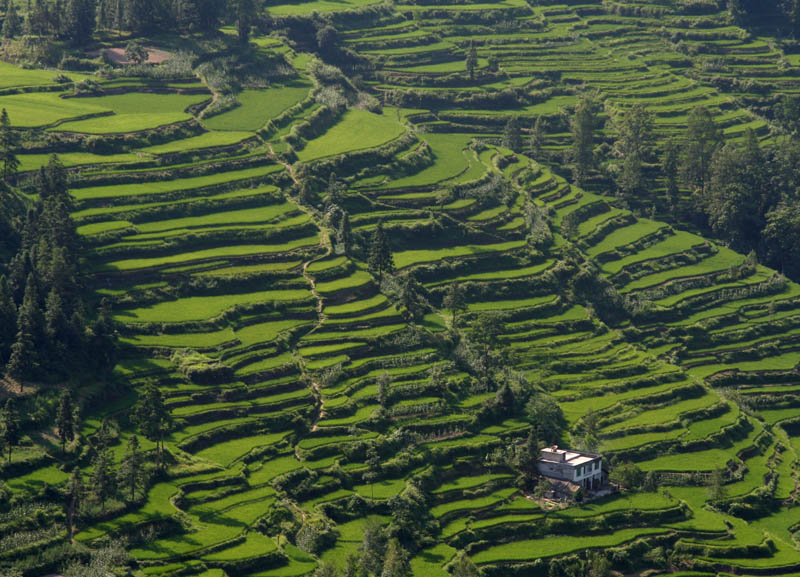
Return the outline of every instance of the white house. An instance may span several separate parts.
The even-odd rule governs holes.
[[[561,449],[554,445],[541,450],[540,457],[537,462],[537,468],[539,473],[547,477],[564,481],[578,485],[587,490],[598,490],[602,484],[602,456],[594,454]]]

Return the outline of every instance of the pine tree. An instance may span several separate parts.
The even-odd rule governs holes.
[[[402,282],[399,305],[402,311],[402,315],[407,322],[419,322],[424,316],[425,312],[429,306],[422,292],[423,288],[412,274],[406,274]]]
[[[92,462],[92,471],[90,477],[91,490],[93,495],[101,504],[101,510],[105,511],[105,502],[115,494],[115,477],[113,467],[113,462],[110,450],[102,444],[97,448],[97,452]]]
[[[571,158],[573,166],[575,184],[582,185],[585,181],[589,172],[595,166],[594,155],[594,133],[596,121],[593,109],[593,101],[588,97],[583,97],[578,104],[571,120],[571,128],[573,140],[571,151]]]
[[[353,239],[352,231],[349,214],[348,212],[344,211],[340,223],[339,233],[338,236],[340,245],[345,255],[349,255],[352,251]]]
[[[373,238],[368,257],[368,265],[371,271],[378,276],[378,283],[382,283],[384,273],[391,274],[395,271],[394,259],[384,230],[382,221],[379,221],[376,228]]]
[[[172,424],[172,417],[165,406],[162,393],[154,384],[149,383],[144,386],[139,399],[133,411],[133,417],[143,435],[149,440],[156,443],[158,454],[158,467],[163,468],[164,439]]]
[[[678,179],[679,175],[680,157],[678,142],[670,138],[665,145],[661,168],[665,183],[667,200],[673,213],[673,217],[677,217],[677,211],[679,196],[679,183]]]
[[[139,440],[137,436],[133,435],[128,442],[125,456],[122,460],[118,474],[118,484],[120,488],[126,492],[130,491],[130,501],[134,502],[137,489],[143,487],[144,481],[143,460],[139,448]]]
[[[452,316],[452,324],[455,326],[457,316],[459,313],[467,310],[467,303],[460,284],[458,282],[454,282],[449,285],[443,301],[443,307],[451,312]]]
[[[13,38],[20,34],[22,26],[21,20],[17,10],[15,2],[9,2],[2,28],[2,37],[8,39]]]
[[[70,538],[71,542],[74,535],[74,517],[80,505],[83,493],[83,488],[82,484],[80,468],[76,467],[73,471],[69,481],[66,498],[67,520]]]
[[[13,295],[5,275],[0,275],[0,367],[4,367],[8,360],[11,352],[11,348],[15,340],[16,336],[17,310],[14,302]]]
[[[117,335],[112,318],[110,304],[106,299],[101,300],[100,312],[96,321],[92,326],[92,332],[90,340],[95,364],[96,368],[100,371],[105,372],[111,371],[116,363],[117,354],[118,348]]]
[[[650,154],[650,146],[653,135],[653,117],[641,103],[637,103],[620,118],[615,121],[618,136],[616,144],[616,152],[622,157],[622,170],[618,179],[620,188],[627,194],[634,194],[643,191],[646,186],[644,164]]]
[[[2,179],[7,182],[16,175],[20,165],[16,152],[19,147],[19,137],[12,127],[9,115],[4,107],[0,113],[0,162],[2,162]]]
[[[711,114],[705,107],[699,106],[693,109],[688,118],[687,123],[686,139],[683,171],[687,184],[701,190],[705,190],[710,181],[711,173],[711,162],[715,152],[722,142],[722,135]]]
[[[507,148],[513,151],[518,151],[522,149],[522,142],[518,117],[513,116],[507,121],[504,130],[502,145]]]
[[[546,132],[546,126],[544,118],[541,115],[537,117],[532,129],[529,141],[529,153],[532,158],[538,158],[542,155]]]
[[[45,330],[48,341],[48,349],[50,353],[48,360],[51,369],[58,371],[63,369],[67,360],[67,345],[70,329],[69,320],[66,316],[62,299],[59,292],[54,288],[48,295],[45,305],[45,313],[44,317],[45,325]]]
[[[466,55],[465,63],[467,72],[469,76],[470,80],[474,80],[475,76],[475,71],[478,64],[478,58],[476,49],[473,42],[471,40]]]
[[[21,428],[20,418],[12,399],[7,399],[1,415],[2,426],[0,429],[2,432],[2,439],[7,451],[7,459],[10,463],[13,447],[19,443]]]
[[[39,352],[43,343],[44,321],[40,307],[37,283],[32,272],[28,277],[22,305],[19,310],[18,316],[16,340],[11,350],[11,355],[7,367],[7,374],[20,383],[20,391],[23,391],[23,380],[34,378],[40,365],[40,357]]]
[[[66,0],[66,5],[64,9],[65,15],[64,27],[72,44],[76,46],[83,46],[91,40],[96,24],[96,14],[92,0]]]
[[[66,444],[74,440],[75,432],[74,411],[71,394],[65,390],[61,394],[56,415],[55,425],[58,431],[58,436],[61,443],[62,455],[66,454],[65,453]]]
[[[233,0],[237,23],[237,32],[239,40],[242,45],[246,45],[249,41],[250,31],[256,16],[256,6],[254,0]]]

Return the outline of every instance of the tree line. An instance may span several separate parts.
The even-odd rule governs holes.
[[[248,40],[251,27],[256,24],[261,16],[255,0],[27,0],[27,6],[23,12],[13,0],[1,0],[0,5],[3,15],[2,37],[11,38],[24,34],[28,36],[47,37],[68,41],[75,46],[83,46],[90,42],[96,32],[103,31],[125,32],[135,35],[144,35],[160,31],[210,33],[216,30],[222,21],[236,22],[239,37],[244,43]]]
[[[800,97],[787,96],[775,107],[773,127],[779,146],[764,149],[753,129],[747,130],[741,143],[727,141],[708,108],[699,105],[690,112],[683,135],[672,137],[658,145],[654,131],[654,116],[640,102],[623,111],[610,111],[608,123],[616,135],[612,144],[600,146],[598,133],[603,124],[597,103],[589,96],[583,96],[570,117],[571,144],[565,158],[577,186],[586,186],[597,178],[609,178],[624,201],[650,209],[652,216],[659,212],[722,240],[733,249],[743,253],[755,252],[760,261],[781,271],[795,280],[800,279],[800,204],[797,197],[800,184],[796,170],[800,160]],[[541,116],[531,128],[529,142],[523,143],[519,119],[511,118],[505,126],[503,146],[541,158],[545,127]],[[661,201],[652,191],[661,189]]]

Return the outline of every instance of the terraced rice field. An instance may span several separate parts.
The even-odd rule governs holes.
[[[91,290],[111,301],[122,347],[115,375],[135,392],[147,382],[157,383],[176,422],[165,444],[172,461],[167,473],[150,486],[145,500],[113,517],[77,525],[76,540],[91,547],[116,534],[130,537],[138,574],[152,576],[262,577],[311,575],[323,560],[344,569],[348,554],[357,553],[367,518],[388,526],[402,499],[419,492],[427,524],[410,561],[413,575],[445,577],[456,551],[465,551],[487,576],[554,574],[561,560],[593,550],[607,554],[617,570],[663,566],[649,551],[675,551],[672,575],[790,575],[798,572],[796,486],[800,286],[701,236],[637,214],[605,195],[572,186],[549,164],[568,143],[563,114],[583,91],[595,91],[610,111],[644,102],[655,114],[659,139],[684,131],[687,113],[699,103],[708,106],[731,139],[750,126],[768,141],[766,123],[744,104],[749,95],[717,89],[703,69],[686,75],[691,60],[662,37],[678,33],[690,47],[703,45],[705,30],[727,43],[720,57],[731,74],[756,76],[751,58],[777,75],[779,55],[757,38],[748,43],[733,26],[695,26],[700,17],[678,14],[668,2],[660,18],[616,16],[599,3],[533,6],[521,1],[428,5],[399,2],[349,19],[349,12],[373,2],[268,2],[273,18],[334,13],[344,44],[374,64],[368,88],[388,103],[379,113],[351,107],[297,147],[285,138],[305,121],[313,84],[304,56],[274,37],[256,37],[257,46],[292,56],[294,77],[266,88],[248,88],[236,96],[241,106],[212,117],[201,114],[212,93],[198,80],[187,93],[125,94],[75,98],[44,90],[52,85],[50,73],[0,67],[0,87],[39,86],[41,93],[0,95],[16,126],[100,138],[180,126],[188,132],[108,157],[67,147],[57,151],[73,174],[74,213]],[[620,493],[571,508],[544,510],[517,484],[513,468],[486,458],[500,447],[523,446],[533,423],[525,414],[490,415],[501,381],[520,394],[551,395],[563,410],[570,444],[587,421],[607,462],[638,464],[657,489]],[[366,248],[379,221],[387,232],[398,274],[414,276],[431,307],[412,323],[399,297],[399,283],[368,273]],[[539,114],[551,122],[542,158],[532,159],[499,146],[497,137],[512,113],[530,124]],[[632,313],[623,321],[604,320],[592,296],[567,288],[585,260],[597,263],[597,275]],[[63,488],[70,477],[47,455],[3,479],[16,494],[34,497],[44,485]],[[324,523],[331,537],[316,551],[302,551],[267,520],[279,510],[304,523]],[[125,417],[136,397],[90,408],[82,434],[91,437],[104,417],[120,422],[123,438],[134,430]],[[477,363],[465,352],[488,315],[499,320],[492,347],[498,356]],[[345,252],[327,212],[334,199],[350,215],[354,248]],[[532,206],[548,214],[554,242],[538,244],[529,238]],[[332,200],[324,186],[305,196],[296,175],[311,174],[325,184],[333,171],[344,189]],[[729,497],[711,507],[706,486],[714,469],[724,469]],[[187,349],[216,369],[207,379],[192,379],[185,363]],[[480,81],[466,80],[462,56],[470,41],[478,49]],[[456,321],[442,299],[457,283],[466,299]],[[487,29],[478,15],[492,10],[507,24],[500,33]],[[503,199],[481,197],[482,186],[507,182]],[[23,170],[34,172],[47,156],[24,155]],[[799,89],[793,66],[777,90]],[[503,72],[488,71],[490,58]],[[561,224],[574,222],[571,237]],[[282,115],[287,124],[269,128]]]

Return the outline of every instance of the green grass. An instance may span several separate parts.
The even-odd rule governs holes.
[[[231,132],[212,131],[193,137],[177,140],[170,142],[141,149],[142,152],[153,154],[163,154],[181,152],[216,147],[233,145],[253,136],[251,132],[245,132],[241,131]]]
[[[237,99],[242,105],[218,115],[203,119],[203,123],[207,128],[218,131],[256,131],[262,128],[272,119],[278,116],[285,110],[305,99],[311,89],[311,85],[303,80],[283,86],[275,86],[265,90],[246,90],[236,95]]]
[[[211,319],[234,307],[276,301],[299,301],[310,297],[310,292],[303,290],[268,290],[258,292],[239,294],[228,294],[216,296],[196,297],[188,297],[173,301],[160,302],[150,306],[126,311],[121,311],[116,314],[116,319],[137,322],[168,322],[172,323]]]
[[[196,457],[216,462],[226,467],[230,466],[234,461],[247,454],[254,448],[273,445],[283,439],[288,434],[285,432],[279,432],[234,439],[216,444],[201,450],[195,454]]]
[[[472,556],[473,561],[477,564],[482,564],[506,561],[518,561],[531,560],[565,554],[577,550],[598,547],[608,547],[617,546],[632,540],[650,535],[665,533],[664,529],[650,528],[623,529],[611,534],[575,536],[556,535],[541,539],[517,541],[488,548]]]
[[[413,250],[398,252],[394,254],[395,262],[397,268],[403,268],[419,264],[433,262],[448,258],[452,258],[479,255],[496,252],[501,252],[513,250],[525,246],[526,241],[510,241],[502,243],[482,245],[469,245],[446,248],[427,250]]]
[[[120,260],[102,264],[99,268],[105,270],[125,271],[155,267],[200,260],[212,259],[220,257],[237,257],[264,254],[276,254],[296,249],[314,246],[318,244],[318,237],[314,236],[290,241],[282,244],[268,245],[240,245],[226,246],[160,257]]]
[[[307,143],[305,147],[297,153],[300,160],[306,162],[320,158],[353,151],[376,147],[400,136],[405,133],[406,129],[396,116],[394,109],[385,108],[382,114],[376,114],[362,110],[348,110],[344,115],[341,120],[320,137]]]
[[[94,200],[133,196],[161,194],[171,192],[178,192],[190,190],[243,180],[264,177],[279,171],[283,168],[277,165],[268,164],[251,168],[217,173],[207,175],[176,180],[161,180],[127,185],[123,187],[115,185],[108,185],[73,189],[72,194],[77,200]]]

